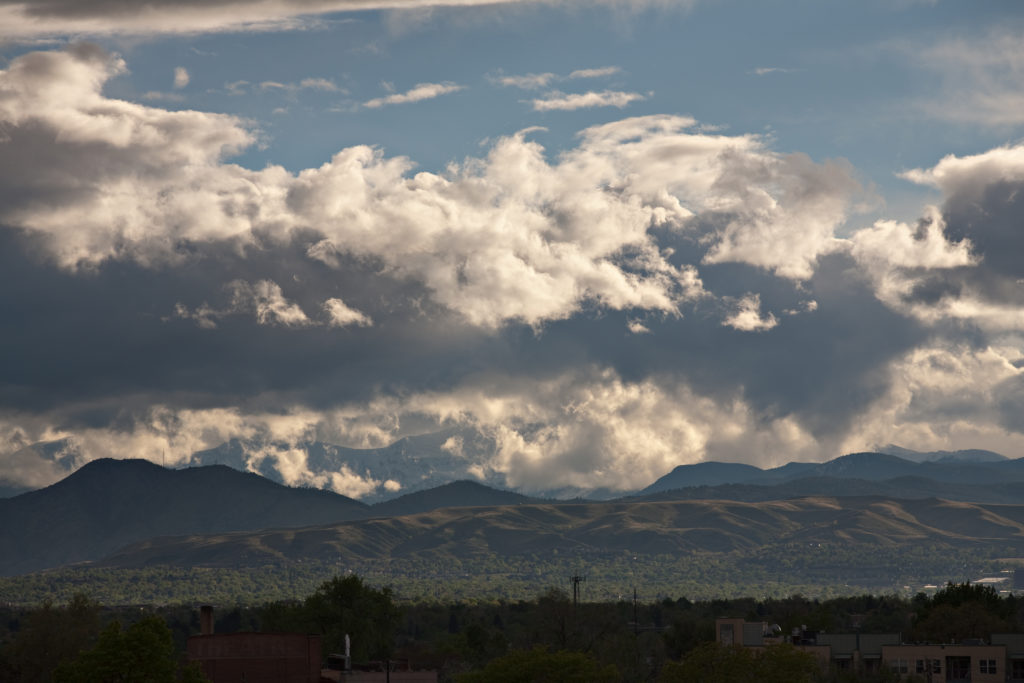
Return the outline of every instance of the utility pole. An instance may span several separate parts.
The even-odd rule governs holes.
[[[570,580],[573,585],[573,603],[574,609],[578,606],[579,594],[579,584],[586,581],[586,577],[576,574],[570,576]]]
[[[633,589],[633,612],[634,620],[633,618],[634,628],[634,635],[637,636],[639,631],[638,612],[638,601],[637,590],[635,586]]]

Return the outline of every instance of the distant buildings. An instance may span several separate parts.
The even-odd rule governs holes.
[[[884,667],[904,678],[912,675],[922,677],[930,683],[946,682],[981,683],[1024,683],[1024,634],[993,634],[988,643],[979,640],[947,644],[903,644],[900,634],[826,634],[801,628],[788,635],[783,635],[778,626],[738,619],[721,618],[716,620],[716,640],[721,644],[757,648],[787,642],[818,657],[823,666],[869,673],[880,671]]]
[[[1024,634],[993,634],[988,644],[981,641],[968,641],[958,644],[905,644],[883,647],[883,658],[895,673],[922,676],[929,681],[969,681],[973,683],[1024,683]]]
[[[407,662],[373,662],[361,665],[351,665],[348,656],[332,655],[327,658],[327,668],[323,668],[321,636],[291,633],[262,633],[252,632],[225,634],[214,634],[212,608],[203,605],[200,616],[201,634],[189,637],[186,647],[188,661],[198,663],[205,676],[216,683],[437,683],[437,673],[433,671],[412,671]]]
[[[287,633],[234,633],[230,634],[207,634],[189,637],[186,648],[188,659],[199,664],[204,674],[214,683],[236,683],[240,681],[247,683],[321,683],[321,640],[319,636]]]

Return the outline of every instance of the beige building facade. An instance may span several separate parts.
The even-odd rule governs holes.
[[[719,644],[758,648],[786,642],[815,655],[824,667],[873,673],[885,668],[907,679],[914,677],[933,683],[1024,683],[1024,634],[993,634],[987,642],[980,641],[946,644],[905,644],[898,633],[886,634],[848,633],[833,634],[821,633],[802,628],[784,636],[778,627],[762,622],[747,622],[743,619],[721,618],[716,620],[716,640]]]

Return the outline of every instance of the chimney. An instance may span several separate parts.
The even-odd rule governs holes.
[[[214,632],[213,605],[200,605],[200,635],[212,635]]]

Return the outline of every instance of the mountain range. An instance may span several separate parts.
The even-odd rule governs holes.
[[[227,532],[315,526],[350,520],[420,513],[455,505],[515,505],[533,500],[517,493],[492,489],[472,481],[452,482],[430,490],[413,493],[371,506],[332,492],[317,489],[287,487],[254,473],[240,472],[222,464],[173,470],[142,460],[100,459],[87,464],[53,486],[0,500],[0,575],[25,573],[78,562],[96,561],[124,545],[156,537],[215,534]]]
[[[1024,481],[1024,458],[1013,460],[1000,456],[994,460],[988,451],[961,451],[943,458],[916,462],[893,455],[873,452],[848,454],[823,463],[792,462],[776,468],[765,470],[749,465],[730,463],[706,462],[679,466],[635,495],[641,496],[696,486],[716,486],[736,484],[771,486],[804,479],[840,480],[855,479],[878,482],[908,477],[926,481],[965,485],[996,485],[1014,481]]]
[[[337,494],[314,489],[289,489],[256,474],[242,472],[223,466],[170,470],[143,460],[121,460],[101,459],[88,463],[60,482],[42,489],[0,501],[0,574],[24,573],[71,563],[98,559],[126,544],[152,537],[321,524],[365,516],[366,505]]]
[[[636,496],[610,501],[546,501],[468,481],[456,481],[370,505],[328,491],[287,487],[261,476],[218,465],[171,470],[140,460],[98,460],[87,464],[54,485],[0,501],[0,575],[20,574],[79,562],[148,563],[158,560],[245,564],[283,558],[353,553],[365,558],[430,551],[430,547],[463,547],[466,552],[531,552],[560,547],[665,552],[697,547],[714,552],[763,542],[769,526],[776,543],[803,533],[790,522],[802,517],[805,530],[821,527],[814,537],[895,543],[914,537],[932,543],[992,539],[1009,547],[1024,540],[1016,521],[1024,514],[1024,459],[937,459],[916,463],[886,454],[861,452],[820,464],[795,463],[769,470],[723,462],[681,466]],[[800,517],[781,511],[805,509]],[[326,545],[316,550],[317,537]]]

